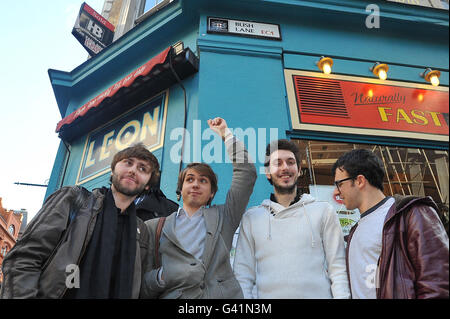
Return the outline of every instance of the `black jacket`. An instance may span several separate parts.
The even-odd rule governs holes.
[[[180,205],[169,199],[167,199],[163,192],[159,189],[151,189],[148,193],[140,197],[135,201],[136,207],[136,212],[137,216],[145,222],[147,220],[160,217],[165,217],[177,211]]]

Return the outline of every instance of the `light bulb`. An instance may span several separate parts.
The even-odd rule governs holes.
[[[433,86],[439,86],[440,82],[438,76],[434,75],[432,77],[431,75],[430,82]]]
[[[378,74],[379,78],[379,79],[384,80],[388,79],[387,78],[387,73],[384,69],[380,69]]]
[[[418,97],[419,102],[421,102],[425,99],[424,98],[423,94],[419,94]]]
[[[330,74],[331,72],[331,67],[329,63],[325,63],[324,65],[323,63],[323,73],[326,74]]]

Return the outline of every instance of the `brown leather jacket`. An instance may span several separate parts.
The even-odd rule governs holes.
[[[382,239],[382,249],[378,263],[377,299],[415,299],[438,298],[449,298],[449,239],[437,214],[438,209],[431,197],[419,197],[394,195],[395,203],[388,212],[384,223]],[[348,251],[351,239],[357,225],[351,229],[348,237],[347,254],[347,268],[348,266]]]

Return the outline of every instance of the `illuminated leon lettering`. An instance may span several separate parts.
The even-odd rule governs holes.
[[[100,153],[99,161],[105,160],[106,159],[110,157],[110,152],[109,145],[110,147],[113,143],[115,130],[112,130],[112,131],[104,135],[103,141]]]
[[[89,148],[86,160],[85,167],[86,168],[87,168],[95,164],[95,157],[94,159],[92,158],[93,154],[94,144],[95,146],[95,141],[92,141],[89,146]]]
[[[143,117],[142,124],[142,126],[140,136],[140,141],[142,141],[146,138],[147,134],[147,130],[153,136],[157,134],[158,126],[158,122],[160,107],[156,107],[153,112],[153,116],[151,116],[149,112],[146,112]]]
[[[116,138],[115,145],[117,150],[120,151],[126,148],[134,142],[137,138],[139,134],[141,127],[140,123],[136,120],[132,120],[124,125],[119,132]],[[133,133],[130,133],[130,132],[126,130],[131,127],[132,127],[134,128]],[[130,134],[132,134],[131,137],[130,138]]]

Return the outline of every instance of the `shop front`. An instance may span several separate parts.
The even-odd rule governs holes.
[[[329,201],[340,215],[344,233],[358,219],[358,214],[346,210],[338,199],[332,197],[333,183],[331,167],[341,154],[355,148],[368,148],[380,156],[387,172],[384,189],[386,194],[429,195],[448,213],[448,189],[448,10],[415,6],[388,1],[376,1],[381,21],[380,28],[369,28],[366,22],[371,13],[364,1],[296,1],[292,0],[262,1],[174,0],[139,18],[135,27],[97,55],[70,72],[49,70],[50,77],[62,119],[56,126],[61,142],[55,162],[46,197],[62,186],[77,184],[89,189],[109,185],[109,164],[116,151],[141,140],[157,157],[161,165],[161,189],[171,200],[176,200],[176,182],[179,170],[188,162],[203,161],[211,165],[219,177],[219,189],[213,203],[224,203],[231,180],[231,172],[222,144],[216,147],[214,135],[208,133],[206,121],[217,116],[225,118],[238,137],[245,142],[260,172],[248,207],[257,205],[273,191],[264,174],[264,153],[267,143],[276,138],[287,138],[298,142],[302,155],[302,176],[298,182],[301,189],[320,199]],[[431,85],[429,74],[437,70],[439,85]],[[386,66],[384,77],[379,77],[380,64]],[[324,70],[323,58],[328,58],[330,69]]]
[[[349,229],[359,218],[358,212],[346,210],[339,198],[333,198],[333,178],[330,174],[332,166],[341,155],[353,149],[362,148],[371,150],[382,160],[386,173],[384,184],[384,192],[388,197],[395,194],[421,196],[431,196],[444,212],[448,212],[449,198],[448,152],[439,143],[448,143],[448,88],[397,81],[384,81],[359,77],[325,74],[286,69],[285,77],[292,123],[292,138],[297,141],[304,156],[303,163],[305,177],[301,181],[303,189],[318,198],[331,202],[339,213],[344,233],[348,233]],[[296,138],[297,132],[309,132],[324,136],[321,140]],[[434,147],[429,147],[431,143],[436,143]]]

